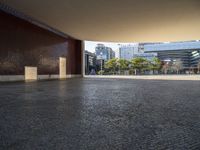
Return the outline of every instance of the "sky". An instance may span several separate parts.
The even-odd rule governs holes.
[[[112,48],[115,52],[117,59],[119,56],[119,44],[133,44],[131,43],[119,43],[109,42],[105,42],[91,41],[85,41],[85,50],[90,51],[88,52],[93,52],[94,53],[95,52],[95,48],[97,44],[103,44],[108,47]]]

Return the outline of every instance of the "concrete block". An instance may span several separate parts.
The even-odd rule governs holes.
[[[60,79],[62,79],[66,78],[66,58],[62,57],[60,57],[59,60],[59,71]]]
[[[25,66],[25,80],[37,80],[37,67],[33,67]]]

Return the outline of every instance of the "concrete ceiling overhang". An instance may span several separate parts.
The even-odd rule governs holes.
[[[1,0],[7,5],[19,11],[64,33],[81,40],[104,41],[127,42],[150,42],[173,41],[183,41],[200,39],[200,0]]]

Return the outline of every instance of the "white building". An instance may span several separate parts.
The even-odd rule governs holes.
[[[130,60],[134,58],[134,54],[138,54],[139,53],[138,48],[138,44],[130,44],[128,45],[120,45],[119,51],[119,55],[120,59],[123,59]]]
[[[137,57],[142,57],[147,59],[150,60],[154,57],[158,56],[157,55],[156,53],[144,53],[144,48],[143,48],[145,44],[141,43],[141,44],[138,43],[136,44],[120,45],[119,51],[119,55],[120,59],[123,59],[130,60]]]

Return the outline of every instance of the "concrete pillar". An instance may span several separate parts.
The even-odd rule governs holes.
[[[82,75],[84,78],[85,74],[85,41],[82,41],[82,46],[81,44],[82,48],[81,46],[82,56]]]
[[[37,75],[38,77],[37,72],[37,67],[35,67],[25,66],[25,80],[37,80]]]
[[[59,73],[60,79],[65,79],[66,77],[66,58],[64,57],[60,57],[59,60]]]

